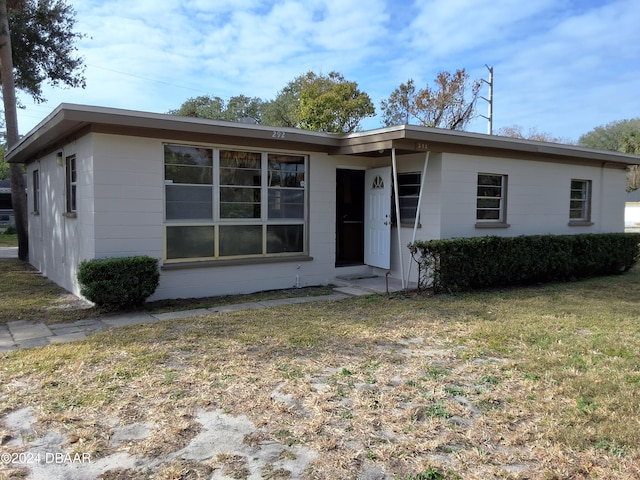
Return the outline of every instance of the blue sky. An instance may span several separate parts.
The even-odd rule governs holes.
[[[85,59],[87,85],[85,89],[44,88],[47,103],[37,104],[23,94],[19,96],[26,109],[19,111],[19,132],[26,133],[63,101],[162,113],[178,107],[188,98],[207,94],[224,98],[242,94],[271,100],[289,81],[309,70],[319,73],[339,72],[371,96],[379,116],[362,122],[365,129],[381,127],[380,102],[411,77],[419,87],[432,83],[438,72],[466,68],[473,79],[488,78],[487,65],[494,67],[494,129],[517,125],[574,141],[595,127],[617,120],[640,117],[640,2],[634,0],[250,0],[66,0],[76,11],[76,30],[89,35],[78,44],[78,54]],[[468,130],[486,133],[487,121],[479,116]],[[487,102],[479,100],[477,113],[487,115]],[[486,83],[481,94],[488,96]]]

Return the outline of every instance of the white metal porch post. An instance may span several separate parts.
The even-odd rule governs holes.
[[[419,223],[419,218],[421,209],[424,187],[425,187],[427,170],[428,165],[429,161],[430,152],[427,150],[426,154],[423,168],[420,187],[419,191],[418,202],[416,210],[412,239],[411,243],[414,243],[416,239],[417,230]],[[410,265],[412,261],[410,257],[409,262],[409,266],[407,270],[407,275],[406,284],[408,287],[409,281]]]
[[[397,166],[395,146],[391,149],[392,157],[393,183],[393,190],[395,203],[396,225],[400,266],[400,270],[402,286],[402,290],[406,288],[405,283],[404,268],[403,251],[401,237],[400,214],[399,202]]]

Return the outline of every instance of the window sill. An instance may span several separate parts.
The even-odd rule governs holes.
[[[290,256],[251,258],[240,258],[225,260],[182,261],[184,262],[174,261],[169,261],[172,263],[164,263],[161,267],[162,270],[174,270],[200,268],[205,268],[248,265],[265,264],[292,262],[301,262],[312,261],[313,257],[302,254],[300,255]]]
[[[510,228],[510,224],[502,222],[476,222],[475,224],[475,228],[482,229]]]
[[[594,224],[593,222],[587,221],[569,221],[568,224],[568,226],[576,226],[580,227],[589,226],[593,226]]]
[[[67,218],[77,218],[77,212],[67,212],[63,213],[63,216]]]

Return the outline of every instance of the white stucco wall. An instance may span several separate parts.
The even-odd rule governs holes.
[[[625,183],[625,171],[614,169],[536,161],[526,161],[443,153],[442,184],[447,186],[442,191],[442,238],[482,236],[487,235],[513,236],[536,234],[568,234],[614,232],[623,231]],[[507,198],[507,228],[484,229],[476,228],[476,193],[478,172],[508,175]],[[572,179],[592,180],[591,226],[569,226],[570,183]]]
[[[93,179],[93,155],[90,135],[66,145],[61,149],[63,156],[62,165],[56,161],[56,152],[52,152],[36,162],[29,164],[27,168],[29,225],[29,233],[30,239],[29,256],[30,263],[44,275],[64,288],[79,295],[79,289],[76,278],[77,266],[81,260],[94,257],[94,218]],[[66,216],[66,193],[65,158],[76,154],[77,186],[77,214],[75,218]],[[40,173],[40,210],[38,215],[33,212],[33,172],[36,168]]]
[[[64,147],[64,156],[76,154],[78,169],[78,218],[65,218],[65,168],[57,165],[54,152],[27,167],[29,183],[35,167],[41,171],[41,215],[30,215],[31,263],[45,275],[71,292],[80,294],[75,278],[78,263],[83,259],[135,255],[147,255],[162,260],[164,256],[164,180],[163,143],[175,141],[102,134],[90,134]],[[623,231],[625,171],[545,162],[523,161],[431,152],[416,239],[426,239],[492,235],[554,234]],[[372,271],[368,266],[335,267],[336,228],[336,168],[363,169],[391,165],[391,158],[369,158],[312,153],[309,157],[306,179],[308,195],[308,252],[312,260],[270,263],[247,262],[235,265],[162,269],[160,284],[152,299],[209,296],[293,287],[297,283],[301,286],[328,284],[335,276]],[[508,175],[507,218],[510,227],[505,229],[479,229],[475,227],[477,172]],[[570,182],[572,178],[592,180],[592,227],[568,227]],[[402,225],[400,241],[395,228],[391,231],[391,268],[393,277],[400,278],[400,249],[406,277],[411,262],[407,245],[412,239],[413,228]],[[422,172],[425,153],[398,157],[398,172]],[[416,269],[413,264],[410,279],[415,281]]]
[[[142,254],[157,258],[162,258],[164,249],[163,238],[164,196],[163,171],[164,167],[162,142],[156,139],[152,139],[94,134],[95,164],[94,172],[96,239],[95,251],[96,257],[112,257],[138,255]]]
[[[160,285],[152,299],[184,297],[192,297],[254,292],[272,289],[292,288],[297,284],[307,286],[327,284],[338,274],[360,273],[371,268],[364,266],[335,268],[336,217],[336,168],[364,168],[372,162],[365,159],[313,153],[309,158],[306,180],[308,186],[308,240],[310,261],[285,261],[274,263],[253,263],[248,259],[246,264],[227,266],[214,266],[203,268],[166,269],[162,271]]]
[[[624,230],[624,205],[626,176],[624,170],[554,163],[541,161],[527,161],[446,153],[442,154],[431,154],[421,210],[421,227],[417,231],[417,240],[428,240],[436,238],[470,237],[491,235],[510,236],[541,234],[566,234],[620,232]],[[476,228],[477,177],[478,173],[488,173],[508,175],[507,196],[507,218],[508,228]],[[591,226],[569,226],[570,183],[572,179],[592,180],[592,199]],[[404,274],[411,281],[417,280],[417,265],[412,262],[407,246],[411,241],[413,228],[403,227],[401,233]],[[400,279],[400,267],[397,234],[394,228],[392,232],[392,276]],[[424,156],[418,155],[403,159],[399,171],[420,171]]]

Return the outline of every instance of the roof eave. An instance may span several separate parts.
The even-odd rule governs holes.
[[[220,121],[155,113],[63,103],[26,135],[7,153],[6,160],[12,163],[27,163],[53,150],[62,148],[66,142],[92,131],[125,135],[143,135],[170,140],[195,141],[218,143],[224,140],[242,145],[325,152],[331,154],[379,156],[388,154],[389,149],[394,148],[401,154],[422,152],[427,150],[449,152],[474,153],[481,151],[490,154],[528,159],[553,159],[557,161],[584,162],[617,168],[640,164],[640,157],[635,155],[581,148],[577,146],[551,143],[443,129],[430,128],[412,125],[402,125],[346,134],[335,134],[288,128]]]
[[[620,168],[640,164],[640,156],[618,152],[589,149],[573,145],[546,142],[467,132],[407,125],[403,125],[355,133],[345,136],[343,143],[333,154],[363,154],[368,150],[373,152],[392,147],[409,152],[421,152],[427,150],[442,151],[469,151],[469,149],[479,149],[507,154],[511,152],[521,155],[572,159],[599,162],[606,166],[614,166]]]
[[[117,131],[122,134],[131,134],[135,132],[143,132],[148,135],[170,139],[174,136],[181,138],[195,137],[204,139],[209,138],[225,138],[282,145],[282,148],[306,148],[310,150],[329,150],[337,147],[341,136],[320,132],[315,132],[283,127],[273,127],[177,116],[171,115],[70,104],[61,104],[37,126],[23,137],[20,142],[7,153],[7,161],[14,163],[26,163],[36,158],[38,154],[44,151],[58,148],[75,133],[89,127],[94,131],[113,132]]]

